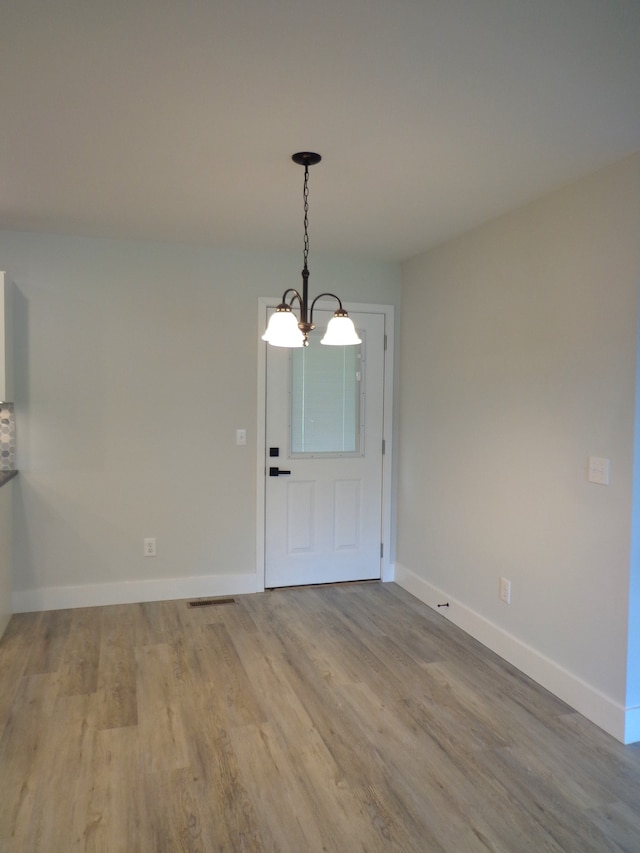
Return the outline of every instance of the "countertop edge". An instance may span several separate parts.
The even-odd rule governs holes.
[[[18,472],[17,470],[0,470],[0,488],[12,479],[17,476]]]

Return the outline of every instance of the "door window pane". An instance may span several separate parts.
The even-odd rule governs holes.
[[[360,425],[361,345],[340,347],[324,346],[315,341],[310,347],[291,350],[291,454],[311,454],[360,453]]]

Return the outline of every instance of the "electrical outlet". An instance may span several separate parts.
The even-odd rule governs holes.
[[[155,557],[157,552],[156,551],[156,538],[152,537],[150,538],[145,538],[143,541],[143,552],[145,557]]]
[[[507,604],[510,604],[511,594],[511,581],[501,577],[499,583],[499,596],[502,601]]]

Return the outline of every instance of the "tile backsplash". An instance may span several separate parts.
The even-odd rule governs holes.
[[[0,470],[14,470],[16,467],[16,449],[15,420],[14,403],[0,402]]]

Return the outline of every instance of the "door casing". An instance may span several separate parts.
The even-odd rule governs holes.
[[[385,319],[386,342],[384,376],[383,428],[385,447],[382,469],[382,535],[383,553],[381,567],[381,581],[392,581],[394,577],[394,567],[391,557],[393,446],[394,331],[394,306],[359,303],[349,303],[346,307],[348,311],[382,314]],[[256,457],[256,591],[265,591],[265,532],[266,516],[265,512],[266,434],[266,345],[259,338],[265,328],[268,307],[277,305],[281,300],[276,297],[260,297],[258,309],[258,383]]]

